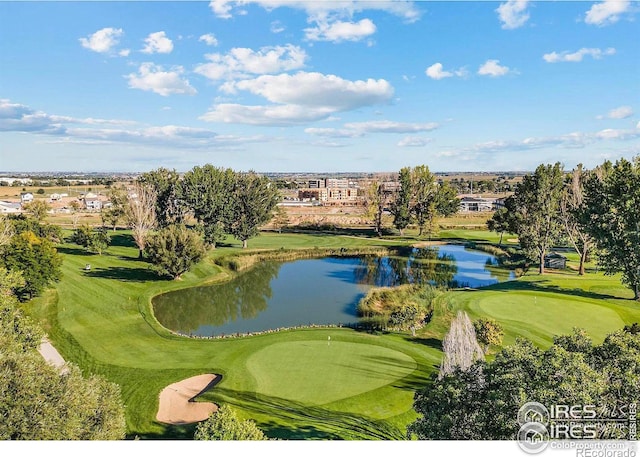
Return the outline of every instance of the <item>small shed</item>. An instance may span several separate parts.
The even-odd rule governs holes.
[[[555,252],[553,252],[544,256],[544,267],[554,269],[566,269],[566,264],[567,258],[564,256]]]

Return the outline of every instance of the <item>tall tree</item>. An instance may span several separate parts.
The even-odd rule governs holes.
[[[488,219],[486,223],[488,230],[493,231],[500,234],[499,246],[503,245],[502,244],[503,238],[503,234],[510,231],[511,226],[509,218],[509,211],[505,208],[500,208],[495,211],[490,219]]]
[[[127,192],[125,188],[121,186],[116,186],[111,188],[109,195],[110,207],[106,208],[101,211],[101,216],[103,223],[108,223],[112,228],[114,232],[119,221],[125,217],[127,201]]]
[[[186,206],[193,212],[194,216],[203,227],[205,241],[213,247],[225,238],[225,230],[228,225],[233,204],[233,193],[236,176],[233,170],[214,167],[213,165],[208,164],[201,167],[197,166],[185,173],[180,190],[180,195]]]
[[[43,200],[35,200],[24,205],[24,210],[34,219],[39,223],[43,222],[46,218],[50,208],[48,204]]]
[[[366,210],[367,216],[373,221],[375,233],[379,236],[382,236],[383,222],[383,213],[389,199],[389,195],[386,191],[383,183],[376,180],[373,180],[367,188],[365,198]]]
[[[139,250],[139,259],[142,259],[148,234],[156,225],[155,209],[156,207],[156,195],[154,190],[148,186],[139,183],[135,183],[132,188],[125,207],[125,216],[128,224],[132,231],[134,240]]]
[[[561,164],[557,163],[553,165],[539,165],[534,174],[524,176],[523,180],[517,187],[512,199],[514,209],[518,214],[516,225],[517,232],[522,249],[529,258],[534,261],[539,261],[539,273],[544,275],[544,258],[548,250],[559,237],[562,229],[562,224],[560,214],[560,202],[562,193],[564,176]]]
[[[9,243],[15,232],[13,225],[8,219],[7,217],[0,215],[0,249]]]
[[[584,198],[584,183],[586,175],[581,163],[567,176],[560,203],[560,213],[566,234],[578,254],[580,254],[579,275],[585,275],[585,263],[592,245],[591,238],[585,229],[581,222],[585,215],[583,206]]]
[[[147,241],[145,251],[149,260],[160,274],[169,276],[174,279],[179,279],[182,274],[186,272],[201,259],[204,253],[204,247],[200,235],[193,230],[188,229],[183,225],[170,225],[151,235]]]
[[[185,208],[183,203],[180,198],[181,188],[180,175],[174,170],[170,170],[162,167],[155,170],[142,174],[139,178],[139,182],[152,188],[156,194],[156,213],[157,225],[162,228],[175,223],[180,223],[184,220]]]
[[[96,230],[85,224],[75,230],[71,238],[71,241],[85,248],[88,252],[95,253],[100,255],[109,247],[111,240],[105,228],[99,228]]]
[[[391,205],[390,205],[393,216],[393,223],[395,228],[399,230],[401,235],[411,222],[411,203],[413,191],[411,175],[411,169],[408,167],[404,167],[399,171],[398,181],[399,187],[395,193]]]
[[[413,167],[412,174],[411,185],[413,192],[411,211],[416,221],[419,228],[419,232],[418,236],[422,236],[424,230],[431,222],[436,212],[437,190],[437,183],[434,176],[426,165]]]
[[[583,229],[592,237],[598,249],[598,262],[607,274],[622,273],[622,281],[633,291],[635,300],[640,300],[640,156],[632,162],[622,158],[613,165],[606,163],[589,175],[585,182]]]
[[[61,276],[62,257],[58,254],[52,242],[46,239],[38,237],[32,231],[26,231],[12,237],[11,242],[0,252],[0,265],[9,270],[22,271],[25,282],[23,286],[16,288],[15,293],[21,300],[33,298],[38,295],[52,282],[59,280]]]
[[[439,374],[440,378],[446,375],[453,373],[456,369],[465,370],[469,369],[476,361],[484,359],[484,352],[480,346],[477,339],[475,329],[473,324],[465,312],[459,311],[457,315],[452,321],[449,332],[445,336],[443,340],[443,359],[441,365]]]
[[[243,248],[247,248],[247,240],[258,235],[260,226],[267,223],[273,217],[273,212],[277,204],[281,199],[279,191],[267,177],[260,176],[253,172],[236,175],[232,197],[233,204],[227,224],[227,231],[243,243]]]
[[[460,208],[460,201],[457,197],[457,191],[447,182],[443,182],[438,186],[436,196],[436,213],[441,216],[446,217],[452,216],[458,212]]]

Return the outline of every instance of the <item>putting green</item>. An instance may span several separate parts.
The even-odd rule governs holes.
[[[320,405],[350,397],[376,389],[411,374],[417,367],[416,361],[404,353],[376,345],[337,341],[322,341],[312,340],[275,343],[256,352],[249,357],[246,364],[247,368],[256,381],[256,392],[266,395],[313,405]]]
[[[487,315],[505,323],[525,325],[529,331],[538,331],[547,335],[559,335],[570,334],[573,328],[577,327],[585,329],[595,341],[601,340],[609,333],[623,327],[625,323],[618,313],[609,307],[598,304],[592,300],[552,293],[537,293],[512,291],[507,295],[502,292],[484,294],[481,299],[471,305],[471,309],[478,314]]]

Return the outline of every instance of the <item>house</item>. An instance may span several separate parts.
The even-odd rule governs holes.
[[[85,198],[84,202],[85,204],[85,208],[88,210],[101,210],[102,206],[102,201],[96,198],[88,198],[90,199]]]
[[[16,202],[0,201],[0,213],[2,214],[6,214],[17,213],[21,212],[21,204]]]
[[[33,201],[34,199],[34,198],[33,194],[29,192],[24,192],[26,193],[21,193],[20,198],[21,196],[21,203],[28,203]]]
[[[553,252],[544,256],[544,267],[554,269],[566,269],[566,264],[567,258],[555,252]]]
[[[484,198],[478,197],[468,196],[464,196],[460,198],[460,210],[463,212],[473,212],[492,211],[494,208],[494,203],[495,199]]]

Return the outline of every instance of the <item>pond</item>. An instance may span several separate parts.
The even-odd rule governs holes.
[[[356,310],[358,302],[372,286],[394,286],[410,283],[430,284],[451,287],[481,287],[514,278],[513,273],[496,267],[498,259],[486,253],[470,250],[458,245],[444,245],[435,247],[413,249],[410,255],[405,257],[332,257],[281,262],[262,262],[227,282],[214,285],[177,290],[154,297],[153,305],[156,318],[165,327],[181,334],[203,336],[216,336],[263,331],[280,328],[308,325],[330,325],[354,323],[358,321]]]

